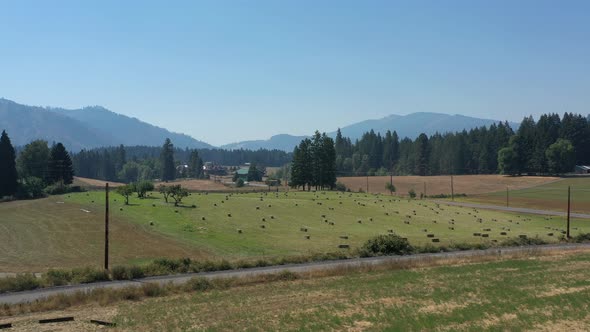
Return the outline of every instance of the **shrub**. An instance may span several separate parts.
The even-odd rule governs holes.
[[[45,196],[44,188],[44,184],[42,179],[35,177],[27,177],[27,178],[20,180],[18,185],[17,192],[15,196],[19,199],[31,199],[43,197]]]
[[[44,274],[43,277],[44,284],[47,286],[59,286],[66,285],[70,283],[72,279],[72,274],[68,271],[51,269]]]
[[[0,279],[0,293],[9,292],[14,292],[37,289],[41,286],[39,279],[32,274],[26,273],[28,274],[19,274],[13,277],[8,277]]]
[[[128,269],[126,267],[122,266],[114,266],[111,271],[112,279],[115,280],[125,280],[130,279],[130,277],[128,273]]]
[[[87,267],[88,268],[73,269],[71,273],[72,277],[71,282],[74,283],[89,283],[102,281],[106,281],[110,280],[108,274],[103,270],[99,270]]]
[[[335,190],[342,192],[343,192],[347,191],[347,187],[341,182],[336,182],[335,186]]]
[[[190,279],[187,283],[187,287],[189,290],[198,291],[204,291],[209,290],[213,288],[213,285],[209,279],[202,277],[197,277]]]
[[[58,182],[48,186],[45,188],[45,192],[50,195],[58,195],[65,194],[69,192],[69,187],[61,181]]]
[[[416,193],[414,189],[410,189],[408,192],[409,197],[413,199],[416,197]]]
[[[578,235],[573,237],[573,241],[579,243],[590,242],[590,233],[582,233]]]
[[[394,234],[390,234],[386,235],[379,235],[366,241],[361,248],[359,254],[364,257],[370,256],[387,255],[403,255],[412,253],[414,249],[409,243],[406,239]]]
[[[546,244],[548,243],[544,240],[538,237],[531,238],[529,237],[520,237],[516,238],[513,238],[504,240],[501,244],[501,246],[516,246],[535,245],[541,245]]]

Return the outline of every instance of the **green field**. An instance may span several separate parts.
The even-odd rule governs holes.
[[[590,177],[577,177],[575,178],[565,178],[561,180],[526,189],[514,190],[509,190],[509,205],[515,207],[521,207],[561,211],[567,211],[567,194],[568,186],[571,187],[571,208],[572,212],[585,213],[590,213]],[[476,202],[498,205],[506,205],[506,191],[501,191],[492,193],[469,196],[465,201]]]
[[[590,254],[583,254],[428,268],[401,271],[355,272],[340,276],[265,284],[146,300],[139,303],[128,302],[117,306],[114,319],[121,330],[146,331],[197,331],[202,330],[219,331],[247,330],[290,331],[332,330],[451,331],[551,331],[564,330],[581,331],[590,329],[590,281],[586,272],[590,264]]]
[[[111,192],[111,263],[116,264],[133,264],[159,257],[183,257],[237,260],[353,250],[373,236],[391,231],[409,239],[410,243],[417,245],[444,245],[463,242],[486,243],[520,235],[537,236],[556,242],[565,226],[564,218],[550,218],[446,206],[419,200],[401,200],[388,196],[328,192],[324,193],[291,192],[260,194],[193,194],[185,199],[182,207],[175,207],[156,193],[146,199],[132,198],[130,206],[125,206],[121,196]],[[86,192],[29,201],[19,201],[0,204],[0,252],[0,272],[40,272],[52,267],[102,266],[104,192]],[[585,220],[574,220],[572,234],[590,231],[590,222]],[[348,244],[352,249],[338,249],[339,244]],[[474,236],[473,233],[489,234],[489,237]],[[440,240],[433,244],[432,238]]]

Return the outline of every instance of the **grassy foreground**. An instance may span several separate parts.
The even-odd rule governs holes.
[[[587,276],[587,270],[590,265],[590,254],[534,259],[527,259],[399,271],[387,271],[363,273],[290,282],[280,282],[222,291],[214,291],[170,298],[154,299],[142,302],[121,305],[116,320],[124,330],[157,330],[180,331],[245,329],[250,330],[385,330],[405,331],[508,330],[513,331],[529,329],[536,330],[587,330],[590,326],[590,281]]]
[[[353,331],[374,330],[405,331],[547,331],[566,330],[581,331],[590,329],[590,281],[587,277],[587,271],[590,266],[590,252],[582,251],[565,253],[554,252],[548,256],[512,258],[490,262],[480,262],[476,259],[451,261],[445,266],[428,267],[430,263],[406,270],[391,270],[387,267],[333,272],[311,276],[301,275],[286,279],[280,278],[260,283],[241,283],[234,280],[229,288],[222,283],[213,284],[199,283],[188,293],[165,296],[153,292],[152,297],[143,300],[127,295],[128,301],[117,304],[86,304],[81,307],[41,314],[0,318],[0,322],[10,322],[20,329],[35,331],[35,319],[65,315],[76,316],[76,323],[58,325],[61,331],[94,330],[87,320],[100,319],[117,323],[116,331],[224,331],[245,330],[252,331],[349,330]]]
[[[175,207],[156,193],[145,199],[132,198],[129,206],[123,205],[123,197],[111,192],[111,264],[143,264],[152,259],[161,257],[176,258],[189,257],[195,260],[212,260],[273,259],[289,256],[333,252],[349,253],[376,235],[393,232],[408,239],[412,245],[451,245],[455,243],[488,244],[500,243],[505,239],[520,236],[539,237],[548,242],[557,242],[565,226],[564,218],[532,216],[441,205],[427,201],[400,199],[392,196],[351,193],[324,193],[292,192],[288,193],[193,194],[183,201],[183,206]],[[104,192],[88,192],[51,197],[38,200],[0,203],[0,272],[42,272],[50,268],[101,267],[104,236]],[[583,220],[573,220],[572,235],[590,232],[590,222]],[[338,248],[341,244],[349,245],[349,249]]]

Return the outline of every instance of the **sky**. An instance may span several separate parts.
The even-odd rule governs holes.
[[[520,122],[524,116],[553,112],[590,113],[590,1],[497,0],[329,1],[316,0],[230,1],[60,1],[0,0],[0,96],[23,104],[72,108],[96,105],[217,145],[252,139],[264,139],[279,133],[306,135],[318,130],[328,131],[363,120],[416,112],[437,112]]]

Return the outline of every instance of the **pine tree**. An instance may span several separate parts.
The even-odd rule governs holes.
[[[198,150],[191,150],[188,165],[188,176],[192,178],[200,178],[201,176],[203,163],[197,151]]]
[[[56,143],[52,148],[50,153],[49,170],[49,183],[55,183],[60,182],[66,185],[72,184],[73,180],[74,173],[71,159],[68,153],[62,143]]]
[[[15,194],[17,190],[17,184],[18,176],[16,168],[16,153],[6,132],[4,130],[0,137],[0,198],[4,196],[9,196]]]
[[[166,138],[162,148],[160,159],[161,163],[161,181],[170,181],[175,179],[176,171],[174,161],[174,148],[169,138]]]

